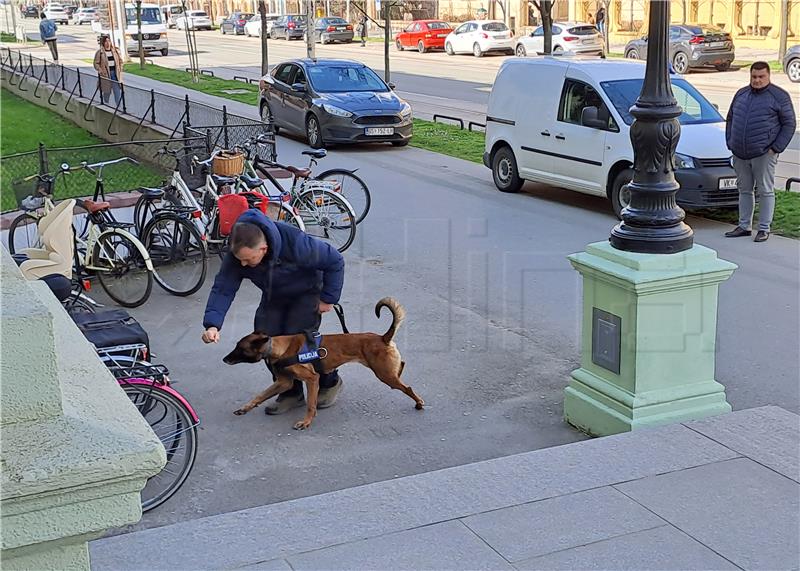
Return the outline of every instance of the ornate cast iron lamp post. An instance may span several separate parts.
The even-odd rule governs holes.
[[[630,113],[635,117],[630,133],[634,154],[634,177],[630,186],[630,203],[622,212],[622,221],[611,231],[610,242],[615,249],[642,253],[669,254],[689,250],[693,244],[693,230],[684,223],[684,211],[677,205],[675,195],[679,188],[674,176],[674,152],[680,136],[680,124],[678,118],[682,111],[674,97],[669,79],[668,52],[669,1],[657,0],[650,3],[647,63],[643,88]]]

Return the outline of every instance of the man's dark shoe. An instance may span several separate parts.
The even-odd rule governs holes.
[[[754,239],[754,242],[764,242],[768,240],[769,238],[770,232],[766,231],[759,230],[756,235]]]
[[[733,230],[725,233],[725,237],[730,237],[732,238],[746,236],[751,236],[752,232],[741,227],[738,226]]]
[[[295,408],[305,406],[305,399],[302,393],[298,395],[284,393],[278,396],[276,400],[265,406],[265,414],[270,415],[278,415],[283,414]]]
[[[325,388],[320,387],[318,395],[318,400],[317,409],[323,409],[332,406],[336,401],[343,385],[341,378],[338,378],[337,383],[331,387]]]

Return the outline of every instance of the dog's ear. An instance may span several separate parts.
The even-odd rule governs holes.
[[[262,358],[267,357],[266,352],[267,352],[270,338],[266,333],[256,331],[250,335],[248,341],[249,346],[248,349],[254,354],[262,355]]]

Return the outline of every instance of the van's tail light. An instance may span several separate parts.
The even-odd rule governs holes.
[[[579,37],[571,36],[565,36],[563,39],[568,42],[575,41],[579,40]]]
[[[328,26],[326,29],[327,32],[334,32],[336,30],[335,26]]]
[[[689,41],[690,44],[700,44],[704,42],[705,38],[704,36],[693,36]]]
[[[484,33],[481,33],[481,37],[484,39],[488,39],[489,38],[488,34]]]

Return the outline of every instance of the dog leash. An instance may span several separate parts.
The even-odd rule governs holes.
[[[340,321],[342,329],[345,334],[349,334],[350,333],[346,325],[344,311],[341,305],[337,303],[333,305],[335,311]]]

